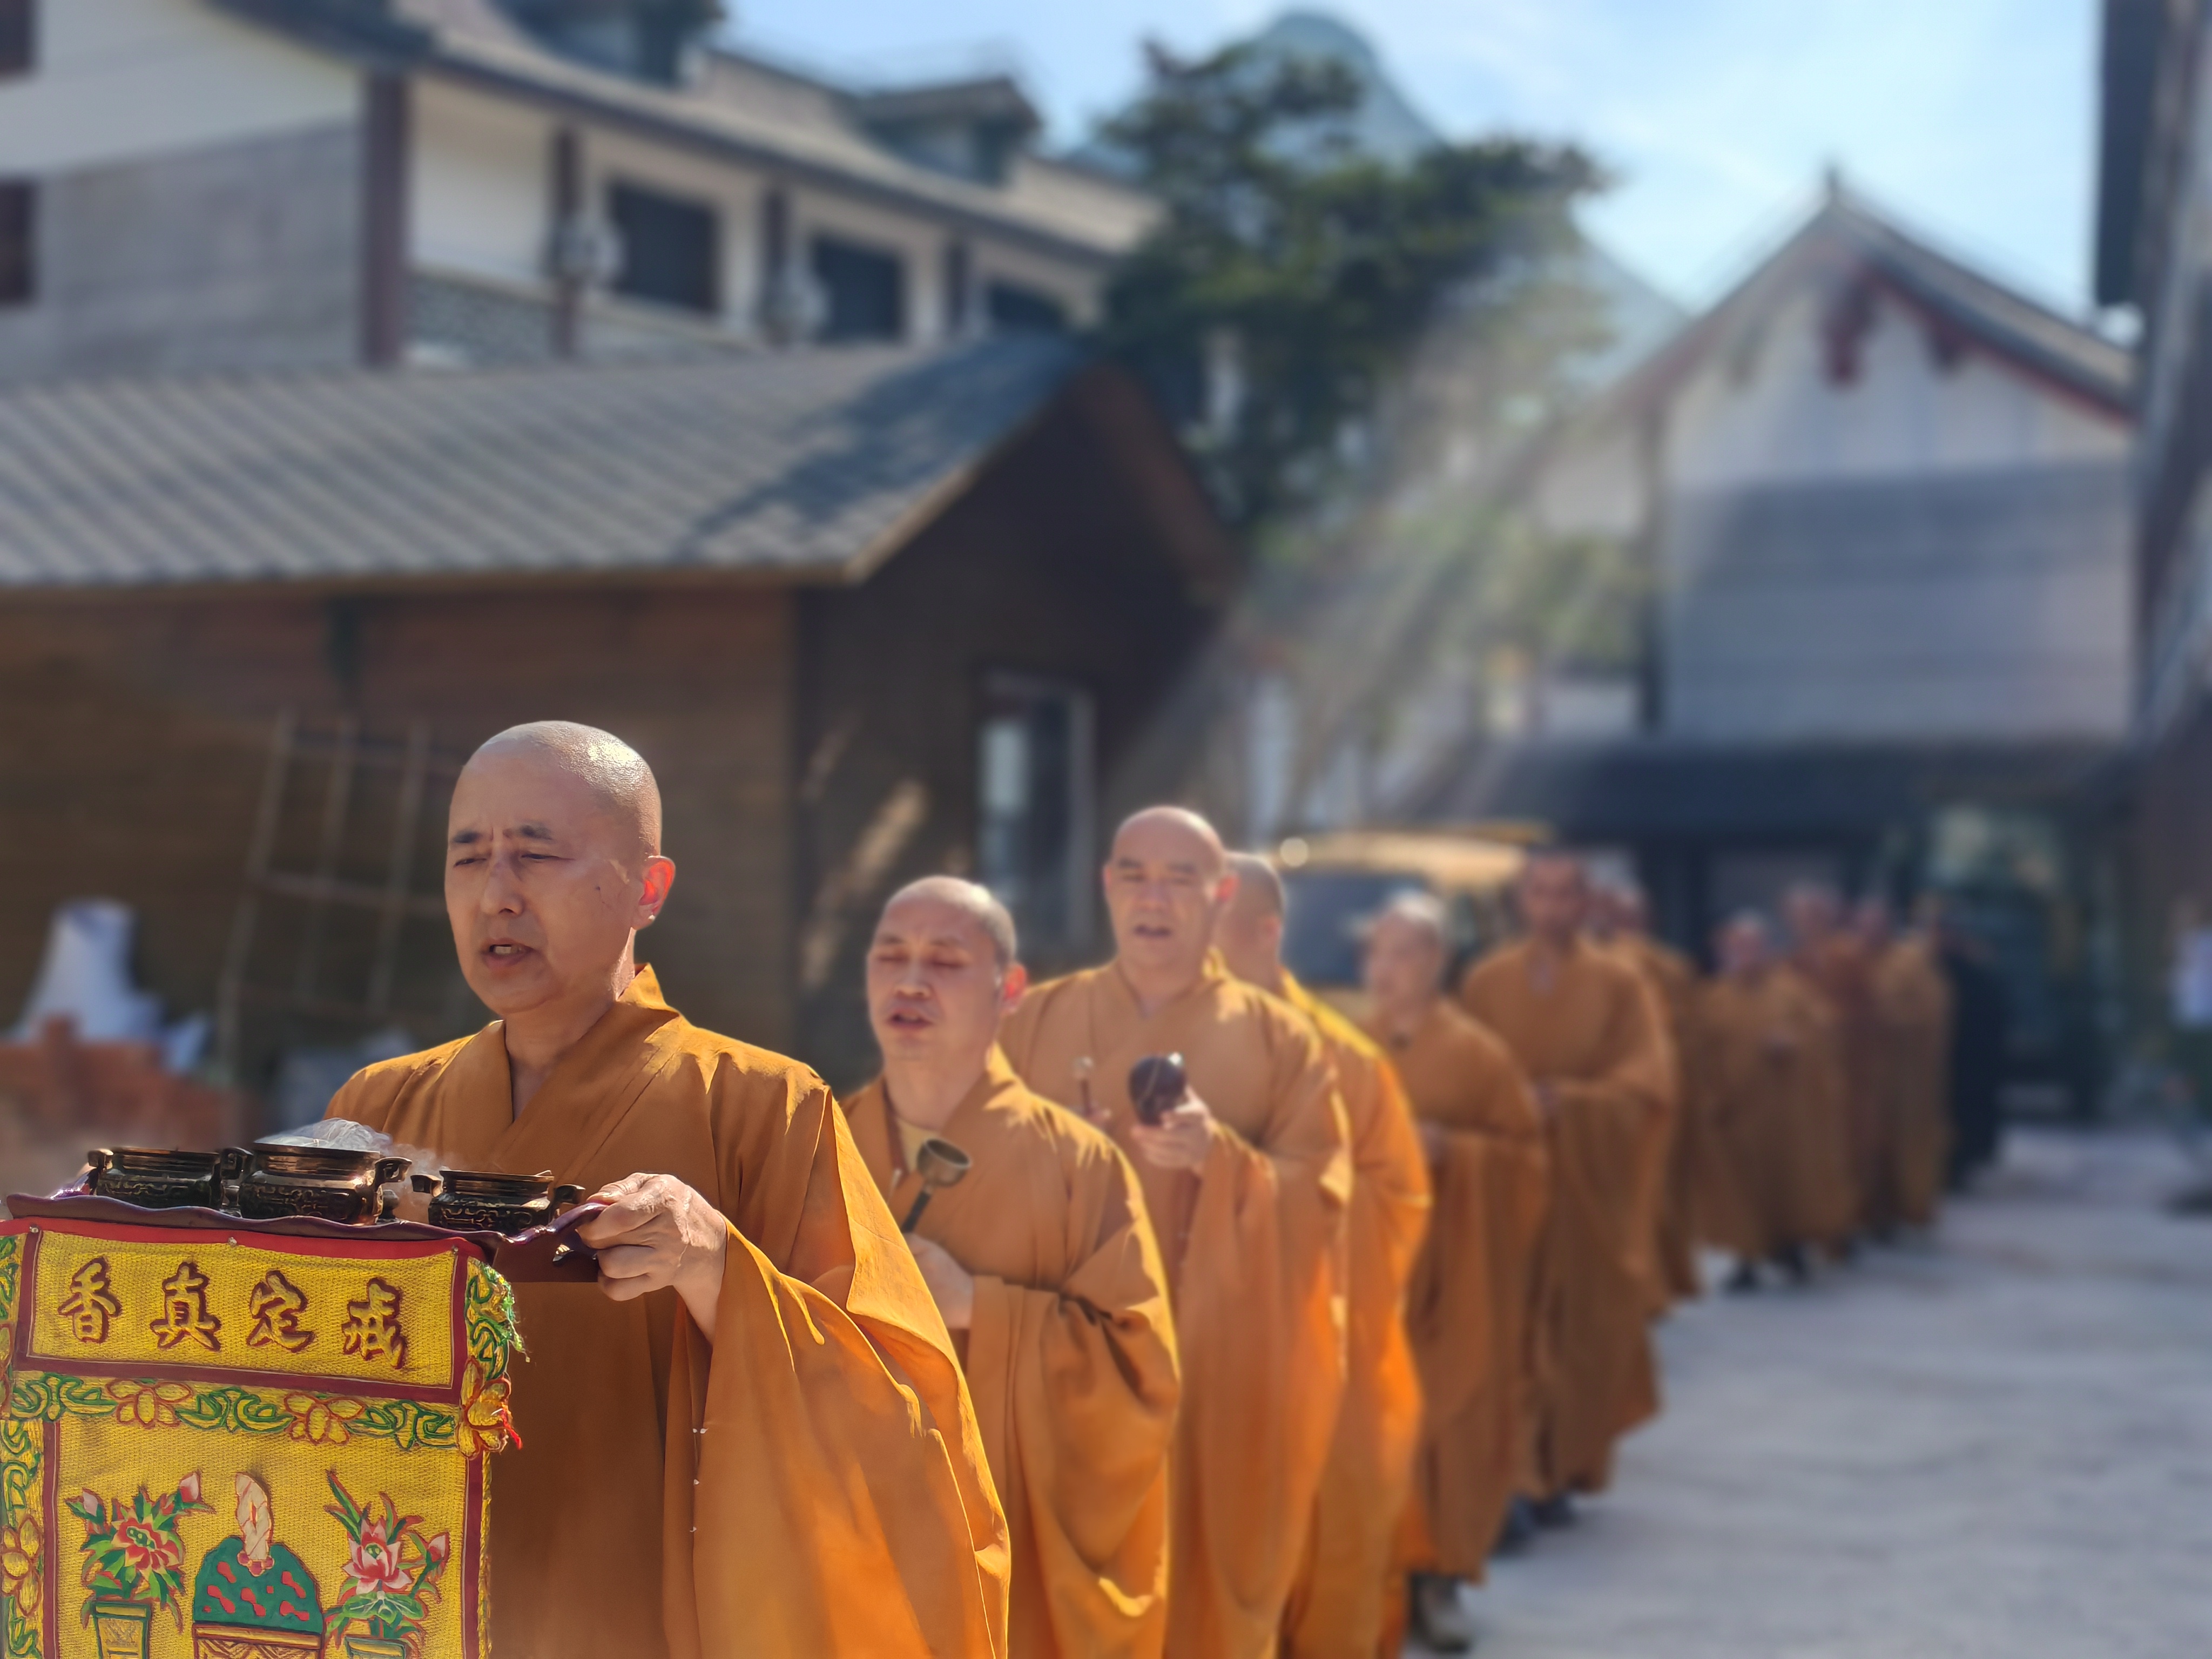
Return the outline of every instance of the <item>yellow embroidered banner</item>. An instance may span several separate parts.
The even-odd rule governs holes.
[[[488,1659],[487,1459],[509,1442],[507,1364],[515,1346],[511,1292],[474,1245],[394,1235],[307,1238],[230,1229],[152,1228],[57,1219],[0,1226],[0,1653],[15,1659]]]
[[[332,1384],[452,1399],[458,1387],[461,1246],[422,1241],[385,1246],[374,1256],[346,1244],[204,1231],[111,1228],[87,1223],[46,1222],[32,1237],[24,1297],[32,1314],[21,1359],[85,1374],[134,1375],[153,1366],[320,1379]]]

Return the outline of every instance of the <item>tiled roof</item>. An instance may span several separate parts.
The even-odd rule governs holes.
[[[823,348],[642,365],[585,365],[463,372],[340,372],[71,383],[0,393],[0,590],[299,580],[332,582],[573,573],[740,572],[777,580],[838,580],[862,576],[1066,384],[1081,359],[1067,343],[1036,337],[1004,337],[952,349]]]

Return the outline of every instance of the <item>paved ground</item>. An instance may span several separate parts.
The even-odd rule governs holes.
[[[1879,1254],[1802,1291],[1708,1300],[1674,1316],[1662,1334],[1668,1409],[1626,1446],[1613,1491],[1586,1506],[1583,1523],[1499,1565],[1474,1600],[1483,1659],[2198,1659],[2212,1657],[2212,1219],[2179,1219],[2159,1206],[2184,1178],[2179,1158],[2149,1135],[2021,1134],[1983,1193],[1953,1207],[1936,1242]]]

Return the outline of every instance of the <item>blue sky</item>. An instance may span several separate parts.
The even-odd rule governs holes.
[[[1367,33],[1411,100],[1446,131],[1462,136],[1504,128],[1583,141],[1619,173],[1620,184],[1588,218],[1590,229],[1662,289],[1692,304],[1711,297],[1808,208],[1830,160],[1858,187],[1944,245],[2069,311],[2085,305],[2094,166],[2096,0],[1351,0],[1326,8]],[[1137,42],[1148,34],[1193,52],[1252,29],[1283,9],[1261,0],[738,0],[735,38],[837,73],[880,80],[1000,66],[1018,70],[1064,140],[1127,95],[1137,82]]]

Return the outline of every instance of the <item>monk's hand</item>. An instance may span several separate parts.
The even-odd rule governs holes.
[[[1182,1103],[1163,1114],[1158,1126],[1148,1126],[1140,1121],[1133,1125],[1129,1133],[1139,1155],[1156,1167],[1167,1170],[1196,1171],[1204,1166],[1211,1150],[1213,1117],[1205,1103],[1194,1093],[1187,1093]]]
[[[577,1237],[598,1252],[601,1289],[614,1300],[624,1302],[663,1288],[675,1288],[704,1337],[713,1342],[729,1234],[727,1220],[697,1192],[671,1176],[640,1173],[627,1176],[600,1189],[586,1201],[606,1205],[605,1211],[577,1227]]]
[[[948,1251],[932,1240],[915,1235],[908,1235],[908,1242],[925,1281],[949,1329],[965,1330],[973,1322],[974,1279]]]

